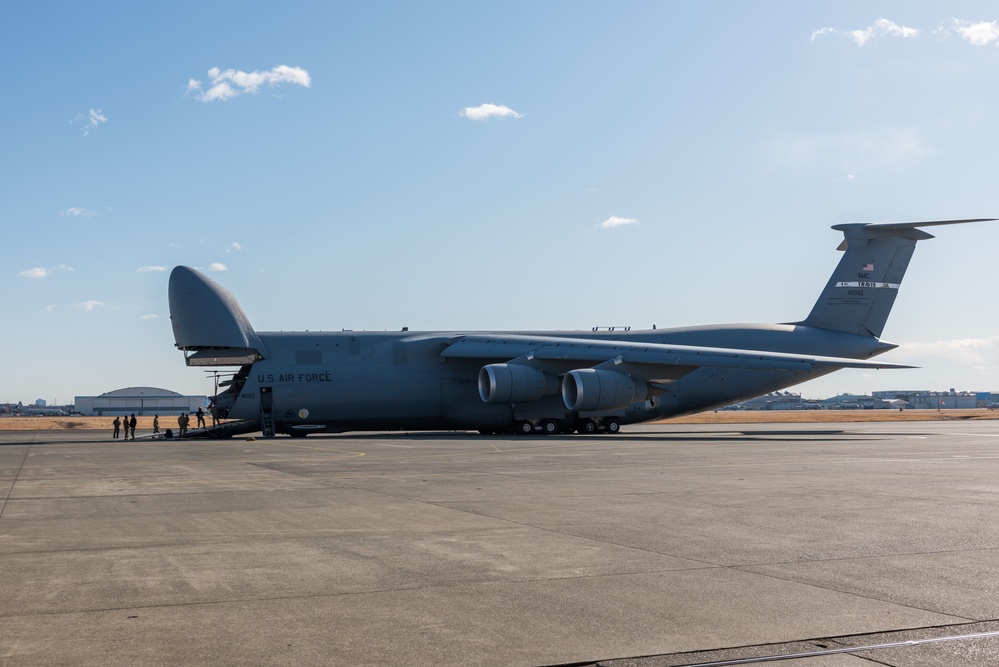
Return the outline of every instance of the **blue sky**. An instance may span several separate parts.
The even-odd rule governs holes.
[[[202,269],[236,294],[257,330],[589,329],[594,326],[662,327],[712,323],[791,321],[804,318],[839,258],[837,223],[999,216],[995,163],[999,140],[999,9],[989,2],[696,3],[664,2],[92,3],[6,3],[0,11],[0,52],[5,60],[0,189],[4,222],[0,264],[6,274],[0,400],[66,402],[126,386],[153,385],[187,393],[211,393],[210,383],[174,349],[166,302],[169,269],[180,263]],[[938,238],[919,245],[883,337],[903,345],[885,360],[921,365],[921,370],[870,373],[846,371],[800,386],[806,396],[900,388],[999,390],[999,314],[993,305],[999,222],[933,229]]]

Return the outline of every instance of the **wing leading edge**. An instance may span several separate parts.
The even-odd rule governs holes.
[[[688,372],[700,367],[712,367],[810,372],[814,368],[907,369],[915,366],[828,356],[770,352],[747,349],[724,348],[623,341],[618,340],[610,341],[512,334],[508,335],[468,334],[452,339],[441,353],[441,357],[519,362],[542,366],[549,362],[554,366],[566,361],[594,365],[607,362],[632,364],[649,368],[648,377],[658,377],[657,368],[663,371],[677,367],[686,367]]]

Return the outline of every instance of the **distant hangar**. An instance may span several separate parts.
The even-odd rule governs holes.
[[[207,396],[187,396],[161,388],[149,387],[132,387],[115,390],[96,396],[75,396],[75,413],[94,416],[131,414],[142,415],[167,415],[196,412],[198,408],[206,405]]]

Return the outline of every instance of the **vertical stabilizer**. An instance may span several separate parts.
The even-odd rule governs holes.
[[[991,219],[969,219],[963,220],[899,223],[852,223],[836,225],[832,229],[843,231],[845,239],[838,249],[846,251],[808,317],[798,324],[807,326],[876,337],[881,336],[917,241],[935,238],[918,227],[943,225],[982,221]]]

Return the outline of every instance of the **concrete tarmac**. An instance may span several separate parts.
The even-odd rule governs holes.
[[[841,424],[628,426],[618,435],[488,437],[470,434],[367,434],[225,441],[112,441],[105,432],[0,432],[0,665],[532,665],[601,664],[636,667],[701,664],[767,664],[776,656],[798,656],[779,665],[830,667],[999,664],[999,422]]]

